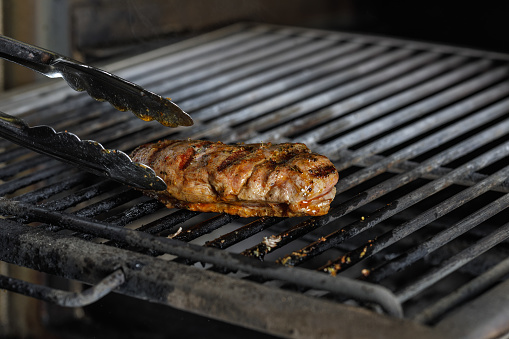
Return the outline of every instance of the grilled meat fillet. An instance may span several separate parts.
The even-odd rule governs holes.
[[[276,216],[285,217],[326,214],[335,195],[335,185],[338,180],[338,172],[328,158],[311,152],[306,145],[299,143],[272,144],[268,143],[227,145],[222,143],[199,140],[166,140],[160,142],[142,145],[133,151],[131,157],[134,161],[150,166],[167,183],[167,190],[159,192],[144,192],[148,195],[158,199],[169,207],[185,208],[190,210],[206,212],[223,212],[244,217],[259,216]]]

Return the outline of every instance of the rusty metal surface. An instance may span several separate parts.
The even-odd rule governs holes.
[[[95,244],[70,236],[55,236],[54,233],[2,220],[0,232],[0,257],[4,260],[27,267],[72,279],[77,279],[93,284],[101,281],[104,273],[122,269],[126,278],[126,282],[117,288],[116,292],[171,306],[228,322],[284,337],[305,338],[317,336],[323,338],[367,338],[372,336],[374,330],[387,335],[393,331],[394,326],[398,326],[402,338],[410,334],[418,338],[425,338],[432,333],[429,328],[394,318],[376,314],[366,310],[314,298],[297,293],[279,290],[248,281],[229,277],[221,274],[111,247]],[[342,331],[344,324],[348,324],[347,331]],[[40,249],[34,253],[33,247]]]

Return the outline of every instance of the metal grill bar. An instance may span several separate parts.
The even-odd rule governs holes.
[[[207,220],[207,221],[200,223],[188,228],[188,229],[179,235],[175,236],[174,238],[182,241],[190,241],[210,232],[235,220],[240,217],[232,215],[225,214],[221,214],[217,216]]]
[[[509,223],[506,224],[472,246],[466,249],[447,260],[443,262],[440,268],[435,269],[420,278],[408,286],[399,291],[397,295],[398,299],[403,302],[409,299],[441,279],[446,275],[454,271],[460,267],[466,264],[483,253],[492,248],[509,237]],[[488,205],[484,210],[485,212],[489,208],[495,205],[502,206],[496,211],[500,211],[508,207],[509,199],[507,195],[502,198],[492,205]],[[463,224],[476,222],[471,219],[467,222],[464,222]],[[479,212],[472,218],[477,219],[475,218],[483,212]]]
[[[151,65],[146,65],[141,78],[144,87],[148,83],[154,83],[163,79],[176,79],[172,82],[177,86],[182,86],[188,83],[199,79],[199,74],[190,76],[185,74],[195,70],[224,60],[224,59],[250,51],[254,51],[271,41],[279,39],[278,36],[265,35],[270,29],[260,29],[262,30],[244,32],[240,34],[231,35],[217,41],[212,41],[202,45],[175,55],[166,57],[158,63],[156,62]],[[207,55],[206,59],[201,56]],[[163,86],[161,89],[166,90]]]
[[[418,322],[430,324],[435,321],[442,315],[454,307],[468,300],[474,296],[479,294],[494,285],[509,273],[509,258],[508,258],[498,264],[487,272],[480,276],[475,278],[471,281],[441,300],[425,309],[412,318]]]
[[[253,235],[258,233],[263,230],[274,225],[282,220],[281,218],[269,217],[263,217],[248,224],[236,230],[215,239],[215,240],[206,242],[206,246],[208,246],[223,249],[227,248],[239,242],[248,238]]]
[[[341,217],[354,210],[418,178],[424,173],[453,158],[456,151],[456,157],[461,155],[477,143],[465,142],[445,152],[435,159],[431,159],[439,162],[433,165],[433,160],[410,171],[375,186],[332,209],[328,215],[311,219],[313,222],[306,221],[278,235],[281,239],[274,247],[280,247],[285,245],[295,237],[298,237]],[[467,128],[457,123],[426,138],[408,148],[404,149],[368,168],[359,171],[349,177],[343,178],[336,186],[339,192],[345,191],[363,181],[383,172],[386,168],[399,161],[410,158],[434,147],[454,137],[454,132],[461,133],[465,130],[489,121],[493,112],[500,115],[507,112],[506,106],[501,104],[493,107],[494,109],[483,111],[469,118],[470,122]],[[480,134],[480,142],[484,139],[489,142],[493,136],[498,137],[507,131],[509,120],[504,125]],[[262,256],[273,249],[268,247],[263,243],[256,245],[242,254]],[[421,149],[414,145],[420,145]]]
[[[338,183],[337,190],[341,192],[353,187],[359,182],[363,182],[387,170],[387,168],[404,160],[411,159],[451,140],[473,129],[489,122],[507,113],[507,109],[506,105],[509,103],[509,99],[505,100],[466,118],[439,131],[428,136],[397,152],[392,154],[376,164],[373,165],[356,173],[357,174],[344,178]]]
[[[165,217],[142,226],[137,230],[146,232],[150,234],[159,234],[163,236],[169,235],[163,232],[167,230],[171,230],[175,226],[199,214],[199,212],[190,211],[186,210],[180,210]]]
[[[209,67],[205,69],[199,85],[186,87],[175,91],[173,96],[177,98],[192,110],[202,108],[206,102],[217,101],[217,97],[226,98],[287,75],[301,70],[312,65],[322,63],[360,48],[360,44],[344,44],[340,48],[330,49],[336,41],[318,40],[311,40],[307,39],[286,39],[271,48],[263,49],[245,56],[236,62],[242,66],[226,74],[220,73],[215,68],[213,74]],[[255,61],[261,58],[268,58],[268,62],[260,64]],[[210,89],[220,93],[215,96],[209,93]],[[222,64],[232,68],[232,63]],[[295,51],[296,45],[300,47]],[[200,103],[195,105],[195,100]],[[168,87],[168,91],[173,90]]]
[[[484,60],[472,64],[460,65],[466,59],[457,57],[450,57],[440,62],[432,64],[392,82],[397,84],[396,89],[389,83],[334,104],[325,109],[314,112],[312,117],[306,117],[269,131],[263,134],[263,138],[274,138],[278,135],[288,135],[306,132],[298,136],[304,143],[314,143],[370,121],[401,107],[446,88],[488,67],[490,63]],[[305,132],[310,126],[317,125],[317,121],[327,121],[327,124]],[[357,109],[364,106],[366,102],[371,102],[381,98],[385,98],[365,108]],[[408,120],[407,114],[392,114],[397,117],[401,116]],[[396,92],[394,96],[383,97]],[[456,69],[451,72],[445,73],[452,68]],[[444,75],[433,78],[440,73]],[[399,92],[406,87],[410,89]],[[379,133],[381,129],[374,129]],[[426,82],[419,85],[422,80]]]
[[[311,100],[306,100],[274,114],[285,115],[285,111],[294,110],[298,107],[297,113],[310,112],[317,109],[321,109],[325,104],[329,104],[355,93],[361,92],[361,93],[345,100],[335,107],[340,106],[342,112],[347,112],[395,93],[414,85],[439,73],[440,69],[445,66],[450,67],[455,64],[457,64],[463,59],[452,57],[444,61],[435,63],[430,66],[420,68],[406,75],[391,81],[387,79],[383,79],[381,85],[377,78],[378,74],[370,77],[366,77],[360,80],[344,86],[345,88],[338,87],[338,89],[327,91]],[[330,119],[331,112],[333,112],[334,106],[318,112],[315,118],[320,120],[314,120],[313,124]],[[259,128],[265,125],[272,120],[268,117],[257,120],[254,127]],[[392,79],[401,74],[391,72],[388,77]],[[340,92],[344,91],[342,96],[335,95],[336,90]],[[326,119],[321,119],[320,112]],[[379,85],[374,88],[369,88],[374,85]],[[410,68],[402,72],[409,72]],[[275,132],[276,137],[279,131]],[[381,71],[381,76],[385,71]],[[305,120],[312,119],[310,117]],[[300,126],[307,126],[305,124]]]
[[[438,112],[415,123],[398,130],[398,133],[392,133],[376,141],[357,150],[342,161],[343,166],[349,166],[356,163],[362,158],[380,152],[409,139],[414,136],[416,130],[424,132],[430,130],[492,102],[507,94],[507,84],[502,85],[485,91],[484,93],[473,96],[451,107]],[[463,96],[502,79],[507,75],[508,69],[500,68],[494,72],[490,72],[480,77],[473,79],[462,86],[457,87],[445,92],[444,95],[439,95],[424,101],[414,107],[402,111],[388,119],[389,118],[381,119],[374,123],[360,129],[355,134],[351,133],[347,136],[342,137],[339,141],[326,144],[328,149],[339,145],[350,146],[368,139],[368,135],[373,135],[394,127],[394,121],[401,123],[411,120],[416,112],[421,113],[432,111],[437,108],[458,98],[459,95]],[[447,103],[441,100],[447,97]],[[467,85],[472,85],[469,89]]]
[[[17,200],[22,201],[28,203],[35,203],[42,200],[50,197],[72,188],[86,181],[85,174],[81,173],[71,177],[71,178],[58,182],[54,184],[43,187],[21,195],[17,196]],[[113,182],[107,182],[113,186]]]
[[[381,267],[371,271],[370,276],[370,281],[379,281],[392,273],[400,270],[441,246],[446,242],[450,241],[476,226],[481,222],[495,215],[508,206],[504,204],[509,197],[506,196],[484,207],[474,214],[445,230],[438,235],[414,248],[397,259],[392,260]],[[437,216],[430,219],[437,218],[444,214],[441,210],[448,210],[456,208],[464,202],[469,201],[487,191],[495,183],[505,179],[509,173],[509,166],[476,185],[466,189],[460,193],[446,200],[427,213]]]
[[[55,166],[48,169],[41,170],[35,173],[33,173],[24,177],[13,179],[7,182],[0,187],[0,196],[4,196],[22,188],[26,187],[34,183],[42,181],[60,174],[69,168],[61,166]]]
[[[109,181],[104,181],[99,183],[92,185],[78,191],[71,195],[68,195],[62,198],[57,200],[53,200],[44,204],[43,206],[51,210],[58,211],[62,211],[78,204],[85,201],[89,201],[91,199],[109,191],[113,189],[116,185]],[[35,198],[33,192],[31,192],[22,196],[22,199],[18,199],[25,202],[30,199],[30,200]]]
[[[352,266],[400,240],[469,201],[479,196],[484,193],[496,184],[497,180],[490,180],[488,186],[482,190],[478,189],[487,182],[485,178],[483,182],[471,187],[461,194],[445,201],[433,208],[421,214],[410,221],[403,224],[369,242],[366,246],[359,247],[354,250],[349,252],[327,265],[320,268],[320,270],[335,274]],[[407,202],[409,206],[416,198],[420,200],[441,189],[453,183],[455,176],[463,176],[466,171],[472,171],[487,165],[486,160],[496,152],[491,152],[484,157],[480,157],[464,165],[445,176],[430,183],[399,199],[398,202]],[[392,215],[396,214],[396,212],[391,212],[391,207],[385,207],[378,210],[364,220],[359,221],[344,228],[355,230],[346,233],[357,234],[364,229],[371,227]],[[507,154],[501,153],[499,157],[491,158],[490,161],[496,161]],[[370,279],[377,280],[376,276],[378,271],[373,271],[371,275]],[[507,150],[508,144],[498,148],[498,150]],[[403,209],[398,203],[396,209],[401,210]],[[312,248],[313,243],[307,247]],[[339,243],[340,239],[334,241]]]
[[[509,151],[509,142],[484,154],[444,176],[417,189],[394,201],[389,205],[377,210],[369,216],[344,227],[333,233],[323,237],[300,250],[279,260],[286,265],[294,265],[308,259],[369,228],[373,227],[384,220],[451,185],[459,178],[467,174],[478,170],[508,155]],[[398,179],[402,178],[406,181],[414,180],[419,177],[421,172],[435,168],[442,163],[455,159],[460,156],[495,139],[504,133],[505,128],[509,128],[509,119],[504,126],[497,125],[497,128],[487,130],[462,142],[458,147],[449,149],[426,161],[414,169],[391,179],[381,184],[387,186],[395,186]],[[381,241],[386,239],[382,237],[370,242],[366,247],[358,248],[356,252],[347,254],[336,260],[329,266],[325,268],[328,272],[336,274],[338,270],[345,269],[365,257],[367,253],[373,253],[378,249],[377,245],[381,242],[385,246],[390,245]],[[441,205],[441,208],[423,216],[422,222],[431,222],[440,216],[465,203],[467,199],[459,199],[455,198],[447,205]],[[490,187],[483,191],[471,188],[467,196],[470,200],[481,194],[500,181],[495,181]],[[404,233],[399,235],[398,240],[419,228],[406,225],[400,228]],[[421,221],[418,216],[413,222]],[[398,234],[394,229],[392,235]]]

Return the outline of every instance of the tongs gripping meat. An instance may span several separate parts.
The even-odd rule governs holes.
[[[30,127],[23,120],[0,111],[0,135],[8,140],[32,150],[62,160],[94,174],[110,178],[139,189],[159,191],[166,189],[166,184],[154,172],[150,167],[139,163],[132,162],[128,155],[118,150],[105,149],[100,143],[90,140],[82,140],[74,134],[66,132],[57,132],[49,126],[40,126]]]

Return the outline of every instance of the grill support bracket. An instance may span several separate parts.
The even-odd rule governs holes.
[[[121,269],[117,269],[98,283],[82,292],[71,292],[59,290],[42,285],[39,285],[13,278],[0,275],[0,288],[48,302],[54,303],[60,306],[67,307],[82,307],[93,303],[105,296],[125,282],[125,277]]]

